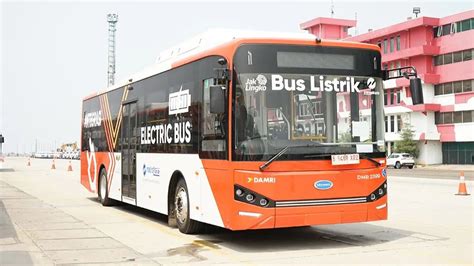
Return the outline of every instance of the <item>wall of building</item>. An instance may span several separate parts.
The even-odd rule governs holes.
[[[385,106],[385,113],[389,121],[401,117],[413,126],[415,131],[415,139],[419,140],[420,156],[420,164],[442,163],[443,159],[442,143],[450,143],[449,148],[453,149],[460,146],[452,143],[474,143],[474,49],[470,59],[468,54],[459,62],[454,62],[454,52],[459,57],[459,52],[474,48],[474,9],[442,18],[422,17],[401,22],[387,27],[344,39],[345,40],[363,42],[382,45],[382,65],[389,69],[404,66],[414,66],[422,80],[424,101],[423,105],[412,105],[411,95],[409,91],[409,82],[405,79],[389,80],[384,82],[384,88],[388,95],[401,91],[393,97],[394,101],[389,100]],[[328,18],[318,18],[306,25],[308,30],[321,27],[326,29],[320,33],[322,38],[337,39],[338,34],[341,30],[340,20],[334,20],[334,25],[330,25],[332,20]],[[394,129],[390,123],[385,136],[388,143],[392,143],[400,139],[399,131],[401,127],[395,123]],[[459,86],[459,81],[467,82],[472,79],[472,89],[464,90],[465,86],[463,82],[462,91],[456,90],[451,91],[450,86]],[[451,58],[453,62],[440,64],[440,59]],[[466,27],[460,25],[467,21]],[[438,36],[438,27],[442,34]],[[462,119],[460,120],[460,111],[462,111]],[[448,118],[444,121],[439,117]],[[448,119],[452,116],[452,122]],[[453,162],[452,157],[449,162]],[[319,22],[323,21],[324,25]]]
[[[417,146],[419,150],[419,156],[417,159],[417,163],[422,165],[441,164],[442,162],[442,146],[441,142],[437,141],[431,141],[427,140],[429,141],[420,141]]]

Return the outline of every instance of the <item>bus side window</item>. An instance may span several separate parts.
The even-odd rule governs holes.
[[[214,84],[214,78],[203,80],[203,100],[201,120],[201,139],[200,156],[201,158],[216,159],[226,159],[226,131],[227,127],[225,114],[214,114],[210,112],[210,86]]]

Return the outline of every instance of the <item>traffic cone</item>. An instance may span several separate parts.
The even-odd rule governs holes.
[[[55,160],[53,159],[51,168],[52,170],[56,169],[55,164]]]
[[[73,171],[71,163],[71,161],[69,161],[69,165],[67,169],[67,171]]]
[[[460,175],[460,181],[458,189],[458,193],[454,195],[461,195],[466,196],[471,194],[468,194],[465,181],[464,172],[461,172]]]
[[[30,159],[28,159],[28,161],[27,166],[31,166]]]

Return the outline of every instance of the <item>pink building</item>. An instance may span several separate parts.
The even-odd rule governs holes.
[[[386,140],[389,154],[392,150],[394,142],[400,139],[400,132],[404,124],[410,123],[415,128],[415,138],[419,140],[420,155],[418,161],[422,164],[437,164],[441,163],[458,164],[474,164],[474,23],[474,10],[464,12],[441,18],[423,17],[412,19],[393,25],[355,36],[348,36],[348,29],[356,25],[356,21],[330,18],[319,18],[300,24],[301,28],[324,39],[337,39],[378,44],[382,50],[382,65],[388,69],[405,66],[414,66],[423,82],[424,104],[413,106],[407,79],[397,79],[385,81],[385,116]]]

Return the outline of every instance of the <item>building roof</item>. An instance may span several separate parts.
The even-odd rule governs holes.
[[[406,30],[417,27],[424,26],[435,26],[439,25],[439,18],[427,17],[419,17],[421,18],[412,19],[396,24],[383,28],[366,33],[351,37],[347,38],[346,40],[354,41],[359,42],[371,40],[379,38],[385,36],[390,35]]]
[[[300,26],[301,29],[305,30],[309,28],[316,26],[314,25],[319,25],[323,24],[332,25],[343,26],[352,27],[356,26],[356,20],[340,19],[322,17],[318,17],[309,21],[301,23]]]

